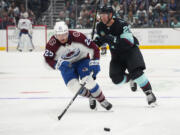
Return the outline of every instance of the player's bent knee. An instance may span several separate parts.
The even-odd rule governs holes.
[[[81,86],[78,80],[76,79],[71,79],[67,84],[68,89],[74,93],[76,93],[81,87]]]
[[[112,77],[111,79],[114,84],[119,84],[123,82],[124,78],[123,76],[117,76],[119,77],[115,76],[117,77]]]
[[[130,72],[130,77],[133,81],[134,80],[138,78],[144,74],[143,70],[141,69],[138,69],[134,70],[131,74]]]

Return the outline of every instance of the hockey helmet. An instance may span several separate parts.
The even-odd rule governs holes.
[[[26,19],[27,19],[29,15],[28,14],[26,11],[23,15],[22,13],[22,17]]]
[[[68,33],[68,28],[67,24],[63,21],[59,21],[61,22],[56,22],[56,23],[54,27],[54,33],[57,35],[62,34],[64,34]]]
[[[107,5],[103,6],[104,7],[100,8],[100,14],[105,13],[112,13],[113,15],[114,12],[112,7],[110,6],[105,6]]]

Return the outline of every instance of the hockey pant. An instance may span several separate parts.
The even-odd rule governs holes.
[[[33,50],[34,48],[34,46],[32,42],[32,36],[30,34],[26,33],[20,33],[19,38],[18,46],[17,49],[20,50]]]
[[[111,78],[113,83],[116,84],[122,84],[126,82],[130,79],[134,80],[143,74],[143,70],[145,69],[145,63],[142,55],[138,47],[135,46],[128,51],[124,53],[120,54],[115,57],[112,57],[111,61],[110,62],[110,78]],[[126,75],[126,69],[129,73],[129,76]],[[138,72],[141,71],[140,73]]]
[[[89,62],[91,61],[88,59],[83,59],[79,61],[72,64],[72,69],[68,71],[63,72],[62,70],[61,73],[61,74],[65,82],[65,83],[70,90],[74,93],[78,91],[80,89],[81,85],[79,81],[79,79],[80,79],[82,83],[87,80],[88,80],[85,86],[88,90],[91,96],[95,98],[100,102],[104,100],[105,98],[99,86],[95,81],[90,75]],[[83,96],[83,92],[82,90],[79,94]]]

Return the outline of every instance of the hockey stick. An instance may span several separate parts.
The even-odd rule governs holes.
[[[80,88],[76,93],[67,106],[63,111],[58,117],[58,120],[60,120],[66,112],[68,109],[72,104],[79,94],[81,90],[83,90],[90,76],[91,78],[93,73],[90,74],[90,75],[86,80],[81,86]]]
[[[96,6],[95,13],[93,21],[93,26],[91,36],[92,41],[94,37],[96,24],[97,18],[98,6],[100,2],[100,0],[96,0]]]

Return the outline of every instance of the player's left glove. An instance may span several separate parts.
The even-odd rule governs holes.
[[[90,70],[91,71],[93,71],[93,73],[92,77],[95,79],[100,70],[99,60],[92,60],[89,62]]]
[[[105,55],[107,52],[107,45],[109,44],[105,43],[101,46],[101,55]]]

